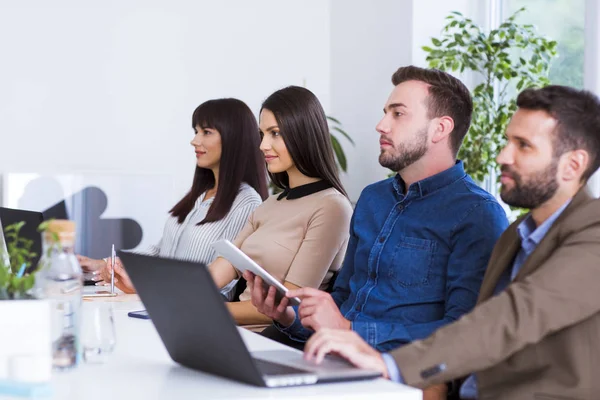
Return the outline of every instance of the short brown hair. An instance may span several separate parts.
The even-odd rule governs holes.
[[[454,122],[454,128],[451,133],[450,140],[451,150],[457,155],[470,126],[473,109],[472,99],[469,91],[465,85],[459,80],[448,73],[435,69],[427,69],[414,66],[400,67],[392,76],[392,83],[396,86],[404,82],[413,80],[423,82],[429,85],[429,94],[427,102],[428,112],[428,118],[434,118],[448,116],[452,118]]]
[[[586,150],[590,157],[590,164],[581,177],[584,182],[600,167],[600,101],[597,96],[588,91],[575,89],[570,87],[556,85],[552,85],[538,89],[527,89],[520,93],[517,99],[517,106],[523,109],[544,111],[557,121],[557,127],[554,133],[553,153],[557,157],[569,151],[580,149]]]

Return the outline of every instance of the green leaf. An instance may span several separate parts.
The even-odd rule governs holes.
[[[433,44],[434,45],[438,47],[442,45],[441,41],[440,40],[436,38],[432,38],[431,40]]]
[[[355,145],[354,141],[353,140],[345,131],[338,127],[333,127],[332,130],[333,130],[340,133],[341,134],[353,145]]]
[[[483,81],[472,90],[474,108],[471,128],[465,138],[459,155],[465,162],[465,169],[476,180],[482,180],[490,170],[498,167],[495,158],[499,149],[505,141],[504,134],[507,125],[516,109],[515,97],[518,91],[535,84],[538,86],[549,83],[548,74],[551,63],[556,54],[557,43],[547,39],[538,33],[535,27],[518,23],[516,18],[524,9],[520,9],[488,34],[480,27],[458,13],[449,15],[441,37],[443,46],[439,46],[426,54],[426,59],[430,67],[434,67],[447,71],[471,71]]]
[[[331,116],[326,116],[327,119],[337,124],[341,125],[341,122],[335,118]]]
[[[347,172],[347,162],[346,157],[342,148],[339,142],[335,136],[331,135],[331,140],[335,155],[339,165],[342,170],[342,171]]]
[[[44,232],[47,230],[50,223],[50,222],[54,220],[53,218],[51,219],[41,222],[37,229],[38,232]]]
[[[0,261],[0,299],[13,299],[28,298],[28,293],[34,285],[36,271],[32,271],[28,274],[22,277],[18,276],[24,264],[26,271],[32,264],[32,260],[37,254],[31,250],[34,241],[19,236],[20,231],[25,223],[21,222],[10,226],[9,234],[5,235],[7,251],[10,258],[10,264],[5,266],[3,261]]]
[[[26,276],[25,276],[22,281],[22,290],[23,292],[27,292],[33,288],[35,281],[35,276],[34,274],[30,274]]]

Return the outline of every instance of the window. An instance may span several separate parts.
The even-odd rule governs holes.
[[[558,56],[552,62],[549,75],[550,83],[575,87],[581,89],[584,85],[584,34],[585,0],[504,0],[502,7],[503,12],[502,21],[524,6],[526,9],[516,21],[533,24],[541,34],[550,37],[558,42]]]

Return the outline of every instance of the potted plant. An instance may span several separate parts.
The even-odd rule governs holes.
[[[335,118],[327,115],[327,118],[330,123],[330,136],[334,152],[338,165],[343,172],[347,172],[347,161],[345,153],[340,143],[338,138],[332,132],[336,132],[341,135],[345,138],[354,146],[354,142],[350,136],[341,128],[341,122]]]
[[[447,71],[472,71],[480,82],[472,91],[474,110],[471,125],[458,156],[465,162],[465,169],[476,181],[483,183],[486,177],[499,169],[495,159],[505,142],[504,134],[509,121],[516,109],[516,97],[521,90],[530,87],[542,87],[549,84],[548,76],[550,63],[557,54],[557,42],[540,36],[533,25],[516,23],[516,17],[526,9],[521,8],[498,27],[487,33],[470,19],[457,12],[453,12],[446,18],[447,24],[443,27],[441,38],[431,38],[432,45],[423,47],[429,67]]]
[[[32,244],[30,240],[20,237],[19,233],[24,223],[19,223],[6,227],[5,234],[6,244],[0,231],[0,314],[2,318],[2,329],[0,329],[0,343],[5,343],[0,348],[0,381],[4,380],[23,383],[41,383],[50,381],[52,364],[51,351],[51,325],[50,304],[45,300],[36,298],[33,293],[36,275],[38,268],[30,263],[36,255],[31,250]]]

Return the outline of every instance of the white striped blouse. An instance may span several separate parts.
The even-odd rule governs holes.
[[[204,201],[205,193],[198,198],[193,208],[182,223],[178,223],[177,218],[170,215],[166,222],[162,237],[158,244],[151,246],[141,253],[161,257],[172,258],[201,263],[208,265],[215,260],[217,255],[211,245],[215,241],[226,239],[233,241],[246,223],[252,213],[262,202],[260,195],[248,184],[243,182],[228,214],[219,221],[207,223],[200,226],[196,225],[204,219],[214,198]],[[237,279],[221,289],[221,293],[231,301]]]

